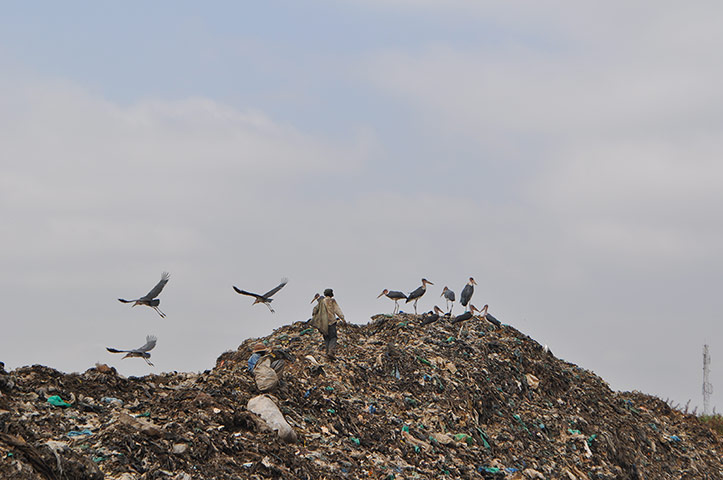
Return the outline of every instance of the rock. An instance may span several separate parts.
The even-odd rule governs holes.
[[[185,453],[188,449],[188,445],[184,443],[177,443],[173,445],[172,452],[177,455],[181,455]]]
[[[135,418],[125,413],[121,413],[118,418],[119,423],[130,426],[135,429],[143,433],[152,437],[159,437],[163,436],[162,430],[157,426],[144,418]]]

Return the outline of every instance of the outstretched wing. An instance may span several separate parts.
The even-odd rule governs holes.
[[[106,347],[107,351],[111,352],[112,353],[128,353],[131,351],[127,350],[121,350],[109,347]]]
[[[242,295],[251,296],[260,299],[262,299],[262,296],[251,292],[246,292],[248,291],[238,289],[236,286],[233,286],[233,289],[238,293]]]
[[[136,350],[138,352],[147,352],[151,350],[155,347],[157,340],[156,336],[150,335],[146,337],[146,344]]]
[[[263,297],[268,298],[272,296],[285,286],[288,282],[288,278],[282,278],[280,284],[273,289],[267,292],[263,295]]]
[[[146,300],[151,300],[157,297],[161,292],[169,280],[170,276],[168,272],[163,272],[162,277],[158,284],[147,294],[141,299]]]
[[[118,300],[123,303],[132,303],[136,301],[137,300],[128,300],[119,298]]]

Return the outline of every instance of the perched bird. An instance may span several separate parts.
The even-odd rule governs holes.
[[[118,300],[123,303],[133,303],[132,307],[139,305],[143,305],[148,306],[156,310],[159,315],[163,318],[166,316],[158,307],[160,300],[156,298],[161,292],[169,280],[170,276],[168,272],[163,272],[161,279],[157,285],[149,292],[144,296],[138,299],[132,300],[127,300],[119,298]]]
[[[275,312],[269,303],[274,299],[269,298],[274,295],[288,283],[288,279],[282,278],[280,284],[271,290],[262,295],[238,289],[235,285],[233,288],[238,294],[245,295],[255,297],[253,304],[262,303],[266,305],[273,314]]]
[[[150,335],[146,337],[146,344],[139,348],[131,350],[121,350],[108,347],[107,346],[107,350],[112,353],[127,353],[123,358],[136,357],[140,357],[144,359],[150,366],[153,366],[149,359],[152,355],[148,352],[154,348],[156,344],[157,338],[154,336]]]
[[[426,316],[422,320],[421,325],[426,325],[437,321],[440,317],[444,315],[444,313],[439,307],[435,305],[432,311],[428,312]]]
[[[445,286],[442,292],[441,296],[445,297],[445,298],[447,302],[448,312],[451,316],[451,314],[455,300],[455,293],[446,286]],[[451,303],[451,308],[450,305],[450,301]]]
[[[471,299],[474,292],[474,285],[477,285],[474,279],[470,277],[468,282],[463,289],[460,296],[460,303],[466,307]]]
[[[323,297],[317,292],[314,297],[310,303],[314,304],[313,303],[318,301]]]
[[[378,296],[377,299],[384,295],[391,299],[395,302],[395,307],[393,313],[394,314],[398,313],[399,307],[398,301],[402,299],[407,299],[407,296],[403,293],[399,291],[389,291],[388,289],[384,289]]]
[[[479,315],[483,318],[484,318],[498,327],[501,326],[501,322],[492,315],[488,313],[488,306],[486,303],[483,308]]]
[[[414,305],[415,315],[417,314],[417,307],[416,309],[418,299],[426,292],[426,284],[435,285],[424,278],[421,281],[422,285],[409,294],[405,303],[409,303],[410,301],[414,301]]]
[[[470,303],[469,306],[469,310],[466,311],[462,314],[455,317],[451,322],[453,324],[471,319],[474,315],[474,312],[479,312],[479,310]]]

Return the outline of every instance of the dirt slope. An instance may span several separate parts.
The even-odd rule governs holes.
[[[555,357],[530,338],[508,325],[497,327],[478,317],[460,326],[441,320],[426,326],[415,315],[375,316],[368,325],[341,325],[339,356],[331,363],[321,353],[321,335],[300,322],[278,329],[263,340],[294,355],[296,361],[287,364],[274,397],[300,439],[294,444],[284,443],[245,407],[249,399],[259,394],[246,363],[258,338],[246,340],[236,351],[221,354],[214,369],[200,374],[178,373],[125,378],[104,365],[79,374],[65,374],[43,366],[24,367],[8,373],[0,368],[0,478],[17,479],[221,479],[243,478],[504,479],[723,479],[723,469],[717,437],[693,417],[673,410],[659,399],[639,393],[613,392],[601,377]],[[56,395],[70,406],[55,406],[47,401]],[[308,355],[323,364],[315,368]]]

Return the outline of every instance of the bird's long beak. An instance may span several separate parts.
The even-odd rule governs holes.
[[[471,283],[475,285],[477,285],[476,281],[473,279],[471,279]]]
[[[310,303],[312,303],[313,304],[320,296],[317,292],[314,297]]]
[[[385,294],[385,293],[383,290],[382,293],[381,293],[376,297],[379,298]]]

